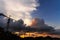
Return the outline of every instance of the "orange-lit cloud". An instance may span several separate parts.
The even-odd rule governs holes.
[[[31,23],[31,26],[34,27],[39,28],[40,26],[44,26],[45,24],[44,25],[44,20],[43,19],[35,18],[34,18]]]

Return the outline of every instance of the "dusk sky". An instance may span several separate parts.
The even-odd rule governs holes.
[[[24,21],[27,25],[28,24],[32,21],[30,21],[33,16],[33,18],[36,17],[40,18],[44,19],[44,20],[46,24],[60,29],[60,0],[39,0],[37,3],[37,0],[25,0],[27,1],[23,0],[0,0],[0,12],[4,13],[6,16],[12,15],[11,16],[11,18],[16,19],[14,20],[24,19]],[[34,12],[34,10],[35,10],[35,11]],[[31,12],[32,12],[32,13],[31,14]]]
[[[0,25],[1,29],[0,27],[1,31],[1,33],[4,33],[4,31],[7,32],[8,31],[9,33],[9,31],[13,33],[14,34],[18,33],[16,34],[20,36],[18,37],[22,36],[20,37],[25,37],[25,33],[26,35],[26,37],[34,37],[35,39],[35,35],[37,37],[46,37],[44,36],[53,37],[60,37],[60,0],[0,0]],[[2,29],[1,28],[4,28],[4,30]],[[31,36],[30,34],[31,32]],[[23,34],[20,34],[21,33]]]
[[[46,24],[50,25],[59,29],[60,29],[60,0],[39,0],[39,7],[37,7],[37,11],[33,13],[32,17],[33,16],[36,17],[43,18]]]

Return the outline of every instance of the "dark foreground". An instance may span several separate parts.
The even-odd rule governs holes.
[[[43,38],[43,37],[31,38],[33,37],[28,38],[30,37],[26,38],[23,38],[23,39],[18,36],[15,36],[17,35],[10,33],[12,32],[6,31],[5,32],[3,28],[0,28],[0,40],[24,40],[28,39],[33,40],[40,40],[38,39],[43,40],[60,40],[59,38],[54,38],[48,37],[50,36]]]
[[[31,39],[36,40],[40,40],[38,39],[43,40],[60,40],[60,38],[55,38],[47,37],[43,38],[43,37],[31,38],[32,37],[28,38],[23,38],[25,39],[29,39],[33,40]]]
[[[44,38],[43,37],[31,38],[33,37],[23,38],[23,39],[18,36],[15,35],[10,33],[11,32],[6,32],[4,33],[0,33],[0,40],[24,40],[28,39],[33,40],[40,40],[38,39],[43,40],[60,40],[59,38],[52,38],[48,36]]]

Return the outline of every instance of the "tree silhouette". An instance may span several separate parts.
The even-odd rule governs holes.
[[[23,25],[24,23],[24,22],[21,18],[19,21],[18,19],[19,24]]]
[[[24,26],[24,21],[21,19],[15,22],[16,24],[16,25],[13,29],[17,31],[23,30],[25,25]]]

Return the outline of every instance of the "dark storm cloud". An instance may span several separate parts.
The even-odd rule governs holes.
[[[60,29],[55,29],[55,31],[52,31],[49,33],[53,34],[60,35]]]
[[[35,19],[33,19],[32,23],[31,28],[36,28],[33,30],[41,32],[47,32],[51,34],[59,34],[60,36],[60,28],[59,30],[54,28],[55,27],[50,26],[46,24],[45,24],[44,20],[37,18]]]
[[[32,25],[27,27],[24,25],[24,20],[21,21],[21,19],[17,21],[13,22],[13,19],[10,19],[9,31],[18,31],[22,30],[28,32],[26,31],[30,31],[33,32],[31,31],[36,32],[47,32],[51,34],[53,34],[60,35],[60,30],[53,28],[53,27],[46,24],[45,23],[43,19],[40,19],[36,18],[38,19],[33,19],[32,21]],[[4,19],[4,17],[0,17],[0,26],[3,26],[5,28],[7,24],[7,19]],[[1,19],[2,19],[2,20],[1,21]],[[4,23],[4,21],[5,21],[5,22]],[[33,22],[34,22],[34,23],[33,24]]]
[[[0,26],[5,27],[6,26],[7,20],[4,16],[0,16]]]
[[[36,18],[32,20],[31,28],[34,28],[46,31],[54,30],[55,29],[51,26],[46,25],[43,19]]]

